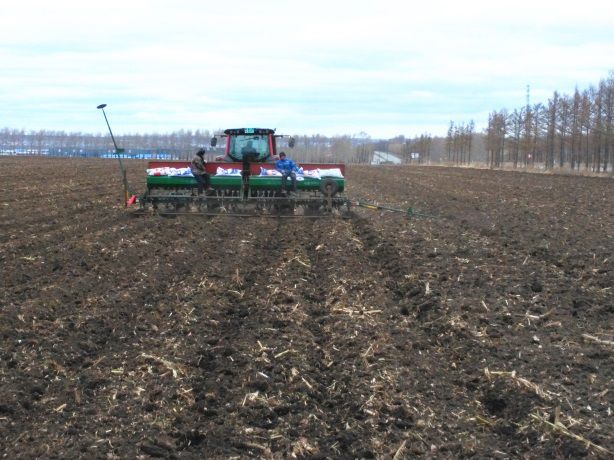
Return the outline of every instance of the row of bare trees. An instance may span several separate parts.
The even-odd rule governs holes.
[[[531,167],[584,169],[599,172],[611,171],[614,164],[614,71],[609,77],[583,91],[576,89],[573,95],[562,95],[557,92],[545,103],[530,104],[512,111],[506,109],[490,112],[485,132],[476,133],[474,120],[464,123],[450,123],[446,138],[423,134],[412,139],[406,138],[402,135],[386,140],[373,140],[366,133],[329,137],[321,135],[296,135],[296,146],[291,155],[299,162],[327,162],[370,163],[375,150],[396,154],[405,162],[446,162],[459,165],[487,161],[492,168],[510,165],[514,167]],[[114,151],[108,134],[38,130],[30,131],[5,128],[0,130],[0,154],[16,153],[95,156]],[[207,130],[181,130],[170,133],[127,134],[116,136],[118,144],[130,154],[140,149],[154,155],[163,154],[178,158],[189,158],[197,148],[209,145],[214,132]],[[282,137],[281,148],[286,148]]]
[[[433,137],[429,134],[424,133],[412,139],[406,140],[402,154],[404,162],[430,163],[432,158],[433,142]]]
[[[3,128],[0,132],[0,149],[5,152],[16,151],[23,151],[34,154],[50,153],[60,155],[68,155],[85,152],[93,155],[111,150],[113,146],[109,134],[93,134],[78,132],[52,131],[45,130],[31,131]],[[186,153],[192,153],[194,149],[208,144],[212,135],[208,130],[182,130],[166,134],[153,133],[137,134],[128,134],[115,136],[119,146],[127,150],[134,149],[147,149],[153,151],[166,151],[179,155]]]
[[[412,139],[400,136],[387,140],[373,140],[365,132],[354,135],[344,135],[329,137],[322,135],[294,135],[296,142],[291,157],[300,162],[324,162],[370,163],[375,150],[390,152],[398,156],[405,162],[429,163],[432,159],[434,137],[428,134],[423,134]],[[42,154],[62,156],[99,156],[115,152],[109,134],[91,134],[79,132],[49,131],[45,130],[31,131],[3,128],[0,132],[0,154],[24,153],[38,155]],[[189,159],[196,149],[209,146],[211,138],[215,133],[208,130],[181,130],[165,134],[153,133],[115,135],[118,146],[124,149],[128,155],[145,153],[160,157],[167,154],[174,158]],[[278,142],[278,149],[286,149],[287,137],[281,137]],[[464,151],[470,151],[470,141],[463,147]],[[470,156],[463,153],[461,158],[470,160]],[[436,161],[440,158],[441,154],[437,153]]]
[[[485,142],[490,166],[497,168],[509,163],[515,167],[541,165],[548,170],[555,167],[577,169],[581,168],[595,172],[605,172],[611,169],[614,159],[614,71],[608,78],[601,80],[596,87],[592,86],[582,92],[576,89],[573,95],[562,95],[557,92],[545,103],[529,104],[510,113],[506,110],[493,111],[489,116]]]
[[[108,134],[91,134],[79,132],[49,131],[45,130],[31,131],[3,128],[0,132],[0,152],[9,154],[22,153],[38,155],[42,154],[64,156],[98,156],[114,152],[113,142]],[[320,135],[295,135],[296,145],[292,153],[293,158],[302,162],[331,162],[370,163],[375,147],[366,132],[351,136],[346,135],[331,137]],[[146,153],[154,155],[169,155],[174,158],[185,159],[190,158],[198,148],[209,147],[211,138],[215,133],[208,130],[182,130],[165,134],[153,133],[115,135],[119,147],[124,149],[128,155]],[[286,149],[287,137],[281,137],[278,142],[278,149]],[[218,148],[223,148],[223,144],[218,144]],[[211,156],[216,155],[212,151]]]
[[[468,123],[455,124],[452,120],[450,123],[445,142],[447,158],[448,163],[461,164],[471,164],[471,152],[473,137],[475,129],[475,124],[473,120]]]

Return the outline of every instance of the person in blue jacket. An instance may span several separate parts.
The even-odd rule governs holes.
[[[287,178],[289,177],[291,178],[292,192],[296,192],[296,172],[298,172],[298,167],[291,159],[287,158],[285,152],[279,152],[279,160],[276,161],[275,164],[276,169],[282,174],[282,190],[286,192]]]

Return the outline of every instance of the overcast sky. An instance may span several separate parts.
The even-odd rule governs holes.
[[[532,103],[546,102],[555,90],[565,94],[596,84],[614,68],[614,0],[584,0],[580,2],[516,0],[512,2],[432,0],[421,2],[385,0],[361,1],[309,0],[210,1],[204,0],[107,0],[103,2],[64,0],[7,0],[0,17],[0,127],[91,132],[107,132],[98,104],[108,103],[106,111],[115,134],[135,132],[169,132],[181,129],[215,129],[233,127],[270,127],[287,134],[355,135],[363,131],[374,138],[424,134],[444,135],[451,120],[461,124],[474,120],[478,128],[484,127],[491,110],[521,108],[525,103],[528,84]]]

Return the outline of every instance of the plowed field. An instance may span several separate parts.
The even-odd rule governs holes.
[[[0,166],[0,451],[5,458],[416,458],[613,458],[614,428],[614,181],[606,179],[440,168],[349,166],[347,194],[399,207],[411,206],[440,218],[411,218],[356,208],[349,219],[291,219],[128,216],[121,204],[121,183],[116,160],[101,160],[1,157]],[[127,162],[128,178],[135,189],[143,189],[145,162]]]

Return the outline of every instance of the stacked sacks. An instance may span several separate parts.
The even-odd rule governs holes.
[[[146,170],[148,176],[193,176],[189,168],[184,168],[162,167],[157,168],[152,168]]]

